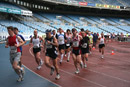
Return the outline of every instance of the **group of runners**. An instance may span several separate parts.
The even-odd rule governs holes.
[[[59,66],[57,65],[62,65],[63,63],[63,58],[67,57],[66,61],[69,62],[71,57],[70,55],[72,55],[72,57],[75,67],[75,74],[81,73],[80,72],[78,65],[79,66],[82,68],[87,68],[87,63],[89,54],[92,55],[92,48],[97,46],[96,45],[97,41],[99,41],[99,52],[101,52],[101,58],[104,58],[104,54],[105,40],[104,35],[102,32],[100,37],[98,37],[99,40],[94,41],[94,35],[90,32],[86,33],[83,28],[79,33],[74,27],[72,30],[68,29],[64,32],[60,27],[57,32],[54,30],[47,29],[46,32],[46,37],[44,38],[40,38],[42,37],[38,36],[38,31],[36,30],[34,30],[34,35],[31,37],[29,45],[32,46],[33,46],[33,52],[37,65],[38,65],[37,70],[39,70],[42,68],[43,62],[42,58],[40,54],[41,53],[45,53],[44,62],[46,66],[50,69],[50,75],[54,75],[54,71],[56,71],[56,80],[60,79]],[[19,77],[17,81],[22,81],[25,73],[24,68],[22,65],[21,59],[22,51],[22,47],[26,42],[22,35],[19,35],[18,33],[18,29],[10,26],[6,28],[8,29],[9,36],[7,39],[6,46],[5,44],[6,49],[9,45],[10,47],[10,61],[12,65],[13,68],[18,75]],[[41,49],[43,49],[43,52],[41,52]],[[60,59],[59,61],[58,63],[58,59]],[[52,60],[52,64],[51,62]]]

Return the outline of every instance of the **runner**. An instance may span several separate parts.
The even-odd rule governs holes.
[[[22,39],[18,36],[15,35],[13,31],[14,30],[12,26],[8,26],[10,27],[7,27],[8,32],[9,36],[8,35],[7,41],[5,47],[5,48],[9,48],[7,47],[10,46],[10,61],[15,72],[18,74],[19,78],[17,80],[18,82],[23,81],[24,77],[24,72],[25,74],[24,68],[19,66],[19,64],[21,56],[20,45],[21,47],[24,43]]]
[[[33,52],[36,62],[38,65],[37,69],[40,70],[42,65],[43,65],[43,62],[41,58],[40,57],[40,53],[42,45],[41,46],[41,41],[43,41],[43,39],[42,38],[38,36],[38,34],[37,30],[34,30],[34,36],[31,38],[29,46],[30,45],[31,45],[32,42],[33,44]]]
[[[19,36],[24,42],[25,45],[26,42],[23,36],[19,34],[18,33],[18,28],[14,27],[14,31],[15,35]],[[19,63],[22,68],[22,61],[21,63],[22,55],[22,46],[20,46],[21,54],[20,62]]]
[[[67,57],[67,61],[68,63],[70,59],[70,55],[71,51],[70,52],[71,46],[71,38],[72,36],[69,29],[67,29],[66,34],[66,41],[67,39],[66,46],[66,51]]]
[[[55,30],[52,31],[52,36],[56,37],[57,35]]]
[[[66,38],[64,33],[62,29],[60,27],[59,30],[59,34],[58,32],[56,37],[58,41],[59,47],[58,48],[61,55],[60,64],[62,63],[65,51],[64,52],[65,48],[65,40]]]
[[[105,42],[105,38],[103,32],[101,35],[101,38],[99,38],[99,52],[102,53],[101,59],[102,58],[104,58],[104,52]]]
[[[44,44],[44,51],[46,56],[45,57],[45,64],[49,69],[50,67],[51,71],[50,75],[54,75],[53,74],[56,68],[56,72],[57,74],[55,79],[57,80],[60,79],[59,68],[58,69],[57,58],[57,54],[56,47],[58,46],[57,39],[55,37],[51,36],[51,30],[46,30],[46,36]],[[50,60],[54,61],[53,62],[53,67],[50,63]]]
[[[81,54],[84,65],[84,69],[85,68],[87,67],[86,61],[85,63],[85,60],[88,61],[88,57],[89,49],[89,38],[86,36],[84,31],[81,32],[82,37],[81,44],[81,52],[82,56]]]
[[[92,52],[91,52],[93,44],[93,34],[92,36],[90,31],[88,35],[88,36],[90,40],[89,47],[89,49],[90,53],[89,51],[90,55]]]
[[[82,69],[83,67],[83,63],[81,59],[80,48],[80,40],[83,38],[79,35],[78,34],[76,29],[72,29],[73,36],[72,39],[72,56],[74,63],[76,69],[75,74],[78,74],[80,72],[78,67],[77,65],[79,62],[80,65]]]

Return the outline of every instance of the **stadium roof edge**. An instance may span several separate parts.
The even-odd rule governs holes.
[[[130,11],[130,9],[117,9],[111,8],[113,9],[109,8],[97,7],[89,6],[85,6],[72,4],[59,2],[47,0],[40,0],[38,1],[43,1],[52,3],[65,5],[71,6],[82,7],[92,8],[96,8],[103,9],[112,10],[125,11]]]

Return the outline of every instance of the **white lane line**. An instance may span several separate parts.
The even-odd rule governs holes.
[[[130,83],[130,81],[119,78],[120,77],[111,76],[107,74],[96,71],[89,69],[88,70],[102,75],[110,77],[116,79],[129,83]],[[66,62],[65,60],[62,60],[69,64],[73,65],[74,67],[74,64]],[[86,73],[85,71],[84,73]]]
[[[59,87],[63,87],[59,85],[43,77],[33,71],[26,66],[24,64],[23,66],[33,73],[40,77],[41,78],[48,81],[49,82]]]
[[[71,75],[78,78],[91,83],[102,87],[108,87],[103,85],[102,85],[93,81],[86,79],[76,75],[69,72],[65,71],[61,69],[59,70],[63,72]]]
[[[60,87],[63,87],[59,85],[48,79],[47,79],[36,73],[30,69],[26,67],[28,69],[35,74],[44,79]],[[30,54],[34,57],[33,53],[31,52],[32,46],[29,50]]]
[[[102,87],[107,87],[105,86],[104,86],[100,84],[89,80],[81,77],[79,76],[77,76],[69,72],[65,71],[61,69],[58,69],[61,71],[71,75],[81,79],[91,83]],[[29,49],[30,54],[33,56],[34,56],[31,51],[32,47]]]

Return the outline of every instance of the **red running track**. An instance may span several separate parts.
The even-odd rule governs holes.
[[[23,48],[23,52],[22,63],[27,67],[36,73],[45,78],[63,87],[130,87],[130,54],[129,56],[130,51],[130,47],[129,45],[130,43],[120,43],[114,42],[106,45],[104,59],[100,59],[101,55],[98,51],[98,49],[94,50],[93,50],[91,55],[89,55],[89,60],[87,63],[88,67],[85,69],[81,69],[80,67],[80,74],[74,74],[75,70],[75,69],[72,58],[70,58],[70,62],[66,62],[66,58],[64,58],[64,60],[61,66],[59,64],[61,78],[59,80],[55,80],[55,74],[52,76],[49,75],[50,71],[45,65],[43,65],[41,70],[38,70],[36,69],[37,65],[33,56],[32,51],[32,47],[29,47],[29,45],[24,46]],[[44,61],[44,54],[41,50],[41,57]],[[115,54],[116,55],[111,55],[111,51],[114,50]]]

